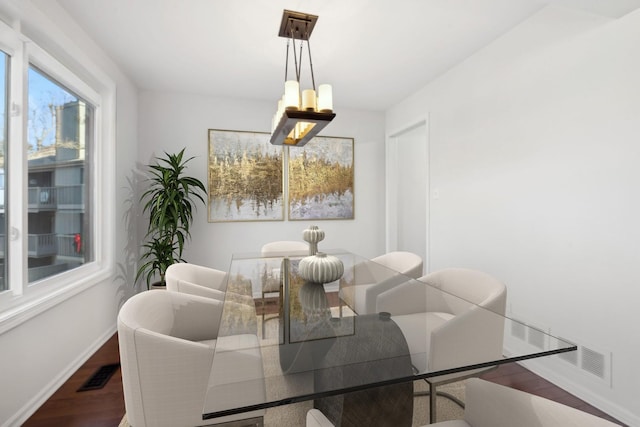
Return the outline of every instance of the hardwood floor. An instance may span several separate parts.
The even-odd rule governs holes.
[[[80,392],[75,391],[101,366],[119,362],[117,334],[109,340],[44,404],[22,426],[27,427],[61,426],[70,427],[117,427],[125,412],[121,374],[119,368],[102,389]],[[481,377],[487,380],[542,396],[610,420],[624,426],[611,417],[517,364],[511,363],[499,367]]]
[[[625,425],[602,411],[592,406],[587,403],[516,363],[511,363],[503,365],[483,375],[481,378],[516,389],[522,390],[566,405],[595,415],[606,419],[622,426],[626,426]]]
[[[76,392],[101,366],[119,362],[119,355],[117,334],[113,335],[92,357],[67,380],[22,426],[29,427],[50,427],[54,426],[75,427],[117,427],[125,413],[121,373],[119,368],[102,389]]]

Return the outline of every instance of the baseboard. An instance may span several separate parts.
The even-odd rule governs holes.
[[[17,412],[6,420],[0,427],[19,427],[30,417],[88,360],[95,352],[111,338],[116,331],[116,323],[101,336],[88,348],[69,364],[67,368],[59,373],[52,381],[30,400]]]
[[[630,426],[640,426],[640,418],[626,409],[602,397],[589,388],[572,381],[557,371],[534,359],[519,362],[526,368],[557,386],[606,413],[612,417]]]

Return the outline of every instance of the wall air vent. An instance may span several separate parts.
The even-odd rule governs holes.
[[[598,352],[589,348],[582,346],[581,349],[582,356],[581,363],[581,368],[586,371],[602,379],[606,379],[606,359],[605,355]]]
[[[545,349],[545,334],[542,330],[532,327],[529,329],[528,340],[529,344],[543,350]]]
[[[511,332],[512,336],[513,336],[520,339],[521,340],[526,340],[526,329],[524,324],[517,321],[512,321],[511,324]]]
[[[573,340],[562,337],[557,339],[577,345],[577,351],[561,353],[557,355],[558,359],[571,365],[569,368],[574,369],[582,375],[585,379],[594,380],[605,384],[609,387],[613,387],[611,372],[613,368],[613,353],[602,350],[596,350],[597,347],[589,345],[588,347],[581,343],[580,340]]]

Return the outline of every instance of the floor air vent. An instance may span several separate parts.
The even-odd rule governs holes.
[[[114,364],[104,365],[97,370],[77,391],[78,392],[100,389],[103,388],[111,377],[120,366],[119,362]]]

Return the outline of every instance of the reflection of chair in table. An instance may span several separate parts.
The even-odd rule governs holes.
[[[265,270],[262,274],[261,292],[262,312],[262,334],[265,335],[265,321],[275,317],[266,318],[265,300],[266,296],[275,294],[279,296],[282,283],[281,270],[281,266],[271,267],[265,264]],[[293,255],[308,255],[309,248],[307,243],[299,241],[273,241],[263,245],[261,249],[261,255],[264,257],[287,257]]]

